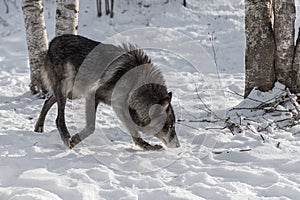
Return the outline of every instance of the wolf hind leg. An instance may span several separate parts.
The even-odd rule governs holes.
[[[55,94],[54,94],[56,98],[58,110],[57,119],[56,117],[56,122],[57,130],[58,128],[62,141],[63,139],[64,144],[70,148],[71,148],[70,143],[70,135],[67,128],[65,120],[65,109],[67,98],[67,96],[66,95],[62,93],[61,89],[58,85],[57,88],[55,90]]]
[[[56,97],[55,99],[54,95],[51,95],[44,103],[43,107],[40,114],[37,122],[36,123],[34,131],[37,132],[43,132],[44,126],[44,122],[47,114],[50,109],[56,102]]]
[[[86,98],[86,104],[85,108],[86,116],[86,124],[85,128],[78,133],[72,136],[71,139],[70,145],[71,147],[72,148],[90,135],[94,133],[95,129],[96,109],[97,111],[98,102],[96,102],[95,95],[95,93],[90,93]]]

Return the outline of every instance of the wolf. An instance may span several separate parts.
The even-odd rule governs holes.
[[[43,132],[44,128],[44,123],[47,113],[52,106],[56,103],[58,108],[56,121],[56,125],[61,138],[65,145],[71,149],[95,131],[95,122],[97,106],[101,102],[111,106],[118,117],[131,135],[133,140],[136,145],[145,150],[159,150],[164,149],[162,145],[152,145],[142,139],[140,132],[153,136],[161,140],[163,144],[169,148],[174,148],[181,147],[175,129],[175,124],[176,120],[171,103],[172,97],[172,92],[168,92],[162,74],[152,63],[149,57],[145,54],[143,50],[134,45],[129,44],[117,46],[110,44],[106,44],[92,40],[82,36],[66,34],[56,37],[50,42],[48,51],[46,53],[44,65],[41,69],[41,74],[44,86],[46,87],[50,94],[43,106],[40,114],[35,126],[34,132]],[[80,132],[71,136],[65,122],[65,109],[67,98],[72,99],[85,98],[86,125]]]

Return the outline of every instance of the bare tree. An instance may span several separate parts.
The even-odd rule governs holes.
[[[40,79],[40,67],[43,65],[45,53],[48,47],[48,43],[47,38],[46,29],[43,12],[43,5],[42,0],[23,0],[23,4],[22,8],[25,22],[26,35],[27,45],[29,57],[31,77],[30,89],[33,95],[42,91],[42,87]]]
[[[299,35],[296,45],[294,44],[295,34],[295,23],[296,13],[294,0],[245,0],[245,17],[246,39],[246,53],[245,57],[246,71],[245,98],[255,86],[260,90],[265,91],[270,90],[275,82],[278,81],[285,85],[294,93],[300,93],[300,52]]]
[[[111,18],[112,18],[114,14],[113,10],[114,4],[114,0],[111,0],[111,4],[110,2],[111,8],[109,8],[109,0],[105,0],[105,9],[106,15],[109,15],[109,13]],[[102,15],[102,8],[101,4],[102,6],[101,0],[96,0],[97,8],[97,13],[98,17],[101,17]]]
[[[79,4],[79,0],[56,0],[57,4],[56,15],[56,36],[58,36],[64,34],[77,34],[78,26],[78,16]]]
[[[295,81],[294,90],[296,90],[291,92],[299,93],[300,89],[300,28],[299,28],[297,41],[296,43],[294,55],[293,68],[293,72],[295,75],[296,76]]]
[[[275,45],[274,36],[272,29],[272,20],[271,22],[272,11],[271,0],[245,0],[245,19],[246,41],[246,52],[245,59],[246,73],[245,96],[249,96],[248,95],[254,87],[258,87],[260,90],[265,91],[272,89],[275,81],[274,58]]]
[[[294,90],[295,80],[293,73],[292,67],[294,58],[294,49],[295,27],[295,21],[296,15],[295,4],[294,0],[273,0],[274,24],[274,32],[276,48],[275,53],[275,72],[277,81],[282,83],[292,90]]]

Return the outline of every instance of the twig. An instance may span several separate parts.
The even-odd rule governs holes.
[[[215,34],[214,30],[211,35],[211,39],[210,39],[212,47],[213,55],[214,62],[216,67],[218,68],[217,59],[215,48],[214,43],[215,38],[214,37],[214,32]]]
[[[4,4],[6,8],[6,14],[10,13],[9,12],[9,7],[7,3],[7,0],[3,0]]]
[[[177,122],[179,124],[187,127],[195,130],[200,131],[200,129],[194,127],[183,123]]]
[[[278,142],[276,146],[278,148],[280,148],[280,144],[282,143]]]
[[[300,111],[298,107],[298,103],[293,99],[289,89],[287,87],[286,91],[287,89],[287,94],[291,101],[298,113],[298,118],[299,116]]]
[[[265,144],[265,139],[263,135],[261,133],[260,136],[262,139]]]
[[[250,148],[248,149],[243,149],[239,150],[239,152],[243,152],[252,151],[252,149]]]
[[[229,91],[227,90],[226,92],[237,95],[238,96],[243,97],[244,99],[244,95],[242,95],[234,91]],[[257,102],[263,103],[263,101],[255,99],[248,97],[247,98],[247,99]]]
[[[259,110],[263,110],[267,112],[285,112],[283,113],[287,112],[289,113],[292,111],[290,110],[280,110],[275,108],[271,106],[267,106],[269,107],[239,107],[241,108],[237,107],[231,108],[230,111],[235,110],[248,110],[252,111]]]
[[[223,151],[213,151],[212,153],[216,154],[220,154],[227,153],[235,152],[237,151],[229,150],[225,150]],[[236,152],[245,152],[252,151],[252,149],[250,148],[246,149],[241,149]]]
[[[215,123],[219,121],[217,120],[213,120],[215,121],[211,120],[204,119],[202,120],[192,120],[178,119],[177,122],[200,122]]]
[[[226,127],[231,131],[232,135],[235,135],[235,130],[238,129],[238,133],[242,132],[242,130],[241,126],[240,126],[233,122],[229,119],[229,118],[225,120]]]
[[[294,136],[299,135],[300,133],[300,131],[297,132],[292,134]]]
[[[227,128],[227,126],[223,127],[208,127],[204,129],[206,130],[223,130]]]
[[[235,110],[248,110],[252,111],[257,110],[263,110],[263,108],[253,107],[239,107],[241,108],[237,107],[233,107],[235,108],[231,108],[230,111]]]
[[[275,107],[290,100],[290,98],[285,98],[286,95],[288,95],[286,90],[281,90],[285,92],[283,92],[280,94],[272,98],[267,100],[268,101],[262,102],[262,104],[257,107],[272,107],[276,106]]]
[[[278,97],[276,98],[272,98],[272,99],[262,103],[256,107],[258,107],[258,108],[273,107],[275,108],[276,107],[279,105],[289,101],[291,99],[289,99],[282,97]],[[270,102],[271,100],[275,100],[271,102]]]
[[[258,122],[254,120],[249,118],[244,118],[244,120],[253,122],[257,123]]]
[[[198,106],[193,106],[193,107],[203,111],[210,115],[213,114],[209,111],[207,111],[207,110],[202,108]]]
[[[217,119],[224,120],[221,118],[210,109],[204,102],[200,96],[197,88],[197,85],[195,85],[195,91],[197,95],[198,98],[204,106],[209,112],[210,113],[214,115]]]
[[[243,125],[242,124],[242,116],[237,113],[235,113],[239,118],[239,126]]]

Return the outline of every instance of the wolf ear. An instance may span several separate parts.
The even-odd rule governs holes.
[[[168,93],[170,102],[171,102],[172,96],[172,92],[170,92]]]

